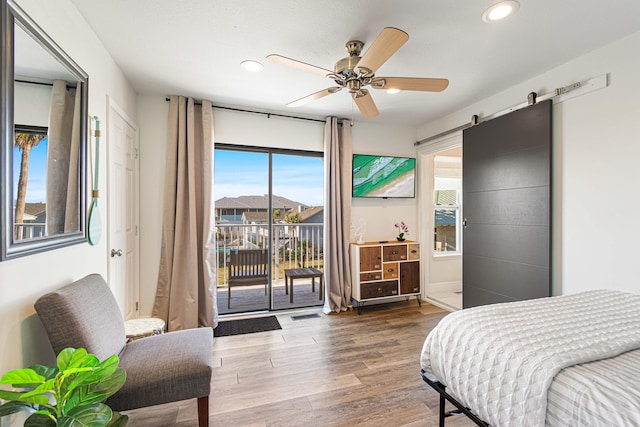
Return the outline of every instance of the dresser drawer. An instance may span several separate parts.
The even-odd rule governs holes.
[[[394,261],[399,261],[407,259],[407,247],[406,243],[401,245],[391,245],[383,247],[383,262]]]
[[[420,245],[418,244],[409,244],[408,247],[408,252],[409,250],[408,256],[408,260],[419,260],[420,258]]]
[[[361,282],[372,281],[376,280],[377,281],[382,280],[382,272],[380,271],[376,271],[374,272],[361,273],[360,276],[360,280]]]
[[[386,280],[397,279],[399,276],[399,264],[397,263],[384,263],[383,266],[383,279]]]
[[[369,299],[373,298],[393,296],[398,295],[398,282],[394,280],[395,281],[386,281],[366,283],[362,283],[360,286],[362,299]]]

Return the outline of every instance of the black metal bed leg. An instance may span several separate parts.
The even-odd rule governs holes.
[[[489,424],[482,420],[466,406],[462,404],[452,396],[446,392],[446,386],[436,380],[432,380],[427,377],[424,370],[422,370],[421,375],[424,381],[432,387],[435,391],[439,393],[440,400],[439,415],[439,426],[444,427],[444,419],[450,415],[459,414],[463,414],[477,425],[481,427],[490,427]],[[454,405],[457,409],[445,413],[445,401],[447,401]]]

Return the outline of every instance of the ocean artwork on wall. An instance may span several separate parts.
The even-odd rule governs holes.
[[[353,176],[352,181],[353,185],[352,196],[360,198],[415,198],[415,180],[416,162],[415,158],[376,155],[353,154]]]

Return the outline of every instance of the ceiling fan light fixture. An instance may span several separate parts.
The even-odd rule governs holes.
[[[240,63],[241,67],[246,70],[250,72],[257,72],[261,71],[264,67],[260,62],[252,60],[245,60]]]
[[[518,10],[520,5],[517,1],[513,0],[507,0],[496,3],[485,10],[482,16],[482,21],[489,23],[498,21],[503,19],[513,14]]]
[[[394,88],[390,88],[389,90],[388,88],[386,92],[389,94],[396,94],[400,92],[400,89]]]

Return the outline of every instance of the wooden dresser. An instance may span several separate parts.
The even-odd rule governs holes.
[[[403,296],[408,298],[415,295],[420,305],[421,301],[420,286],[420,248],[419,243],[412,241],[379,242],[351,243],[351,260],[353,293],[352,297],[360,314],[364,305],[368,302]]]

